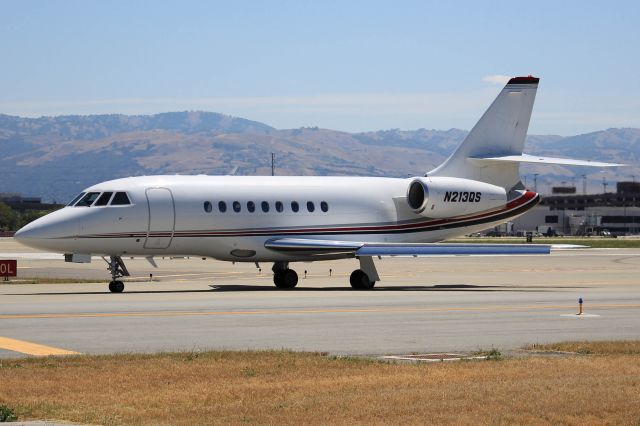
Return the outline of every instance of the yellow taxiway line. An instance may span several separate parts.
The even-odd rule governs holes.
[[[63,355],[77,355],[80,353],[30,342],[20,340],[3,337],[0,336],[0,349],[4,349],[29,355],[38,356]]]
[[[232,316],[313,314],[336,313],[404,313],[437,312],[506,312],[538,310],[567,310],[576,309],[576,305],[533,305],[527,306],[520,306],[458,307],[429,308],[417,307],[379,308],[345,308],[323,309],[269,309],[229,311],[140,311],[101,313],[54,313],[32,314],[8,314],[0,315],[0,320],[21,319],[41,319],[92,318],[127,317],[170,317],[193,316]],[[588,309],[640,308],[640,304],[590,304]]]

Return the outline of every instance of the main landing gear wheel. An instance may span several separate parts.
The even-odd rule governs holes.
[[[375,285],[375,281],[371,281],[366,273],[360,269],[353,271],[350,277],[350,283],[353,289],[364,290],[372,289]]]
[[[289,269],[283,270],[278,270],[274,272],[274,283],[278,288],[285,289],[291,289],[297,286],[298,280],[298,276],[295,270]]]
[[[123,292],[124,288],[124,283],[121,281],[111,281],[109,284],[109,290],[113,293],[119,293]]]

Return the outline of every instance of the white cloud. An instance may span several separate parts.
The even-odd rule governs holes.
[[[482,76],[482,81],[492,84],[497,85],[504,85],[509,81],[511,77],[503,75],[488,75],[483,77]]]

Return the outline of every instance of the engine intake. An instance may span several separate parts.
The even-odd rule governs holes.
[[[423,182],[419,180],[415,180],[410,184],[407,196],[407,200],[411,208],[417,213],[423,211],[428,200],[429,196],[428,188]]]

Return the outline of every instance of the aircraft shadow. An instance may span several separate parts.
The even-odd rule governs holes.
[[[571,286],[529,286],[523,287],[507,285],[482,285],[460,284],[436,284],[431,285],[389,286],[377,286],[371,290],[366,290],[362,292],[396,292],[400,291],[443,292],[551,292],[564,289],[584,289],[589,287]],[[355,290],[348,286],[334,287],[297,287],[293,289],[280,289],[274,286],[261,285],[221,284],[211,284],[209,289],[143,290],[125,290],[124,294],[170,294],[238,292],[354,292],[363,290]],[[49,296],[84,295],[108,294],[106,287],[104,291],[45,292],[33,293],[6,293],[6,295],[19,296],[32,296],[36,295]]]
[[[399,286],[380,286],[376,285],[373,290],[365,290],[364,292],[372,291],[377,292],[412,291],[439,292],[437,291],[482,292],[496,292],[500,291],[521,292],[529,292],[552,291],[565,288],[585,288],[583,287],[557,287],[539,286],[533,287],[529,286],[525,287],[521,287],[504,285],[482,285],[460,284],[441,284],[439,285],[421,285]],[[274,286],[242,285],[237,284],[221,285],[210,285],[215,292],[278,292],[282,291],[305,292],[346,292],[363,291],[361,290],[355,290],[348,286],[334,287],[298,287],[288,290],[279,289]]]

